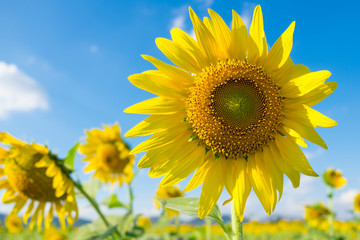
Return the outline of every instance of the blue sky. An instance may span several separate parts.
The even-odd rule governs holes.
[[[208,16],[207,8],[215,9],[230,25],[232,9],[236,10],[243,18],[246,23],[250,22],[254,7],[258,4],[262,6],[267,40],[271,46],[292,21],[296,21],[293,50],[291,56],[295,63],[305,64],[313,71],[326,69],[332,72],[331,81],[337,81],[339,86],[335,93],[314,108],[339,122],[335,128],[318,130],[328,144],[329,150],[322,150],[312,144],[305,150],[315,170],[320,174],[328,167],[340,168],[348,180],[347,186],[337,192],[335,204],[339,210],[339,216],[345,216],[344,211],[351,208],[353,194],[360,190],[359,160],[356,150],[360,142],[358,138],[359,130],[358,120],[360,116],[358,94],[360,74],[359,70],[360,54],[357,10],[360,4],[355,1],[344,5],[334,1],[257,1],[249,2],[237,1],[197,0],[189,1],[41,1],[37,3],[13,0],[0,3],[0,115],[0,131],[6,131],[20,139],[46,144],[61,156],[65,156],[68,149],[84,135],[84,130],[115,122],[119,122],[124,133],[145,116],[122,113],[124,108],[153,96],[133,86],[126,80],[129,75],[147,70],[154,69],[152,65],[141,58],[140,54],[148,54],[167,61],[155,44],[155,38],[160,37],[170,38],[169,30],[173,27],[179,27],[191,34],[192,28],[187,9],[190,4],[200,17]],[[303,213],[302,204],[324,200],[325,190],[320,178],[303,178],[302,186],[295,190],[285,186],[284,196],[274,214],[301,217]],[[152,199],[160,179],[152,179],[147,176],[147,169],[142,169],[134,182],[136,211],[151,215],[156,214]],[[262,218],[266,215],[253,193],[248,201],[246,216]],[[133,147],[145,138],[126,138]],[[76,166],[79,173],[84,167],[78,155]],[[199,196],[199,190],[195,190],[187,196]],[[80,174],[82,180],[87,180],[91,175]],[[86,209],[82,216],[88,216],[91,211]],[[6,211],[5,205],[0,205],[0,211]],[[224,212],[229,212],[229,206],[224,206]],[[120,188],[119,194],[126,193]],[[126,195],[119,198],[126,200]]]

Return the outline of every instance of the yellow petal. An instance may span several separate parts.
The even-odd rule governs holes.
[[[162,179],[161,184],[160,182],[161,187],[169,187],[174,185],[178,183],[187,177],[192,173],[203,163],[205,155],[205,150],[201,147],[197,147],[197,143],[189,143],[189,145],[192,145],[192,151],[188,154],[184,154],[183,158],[174,159],[175,163],[174,162],[174,166],[166,176]]]
[[[171,147],[171,149],[168,147],[162,151],[166,155],[162,154],[158,154],[154,156],[151,157],[156,158],[157,158],[157,161],[152,165],[150,170],[149,172],[149,176],[155,178],[160,177],[166,174],[172,170],[174,168],[176,168],[178,163],[183,159],[187,157],[187,155],[194,151],[195,148],[196,150],[197,144],[192,143],[188,144],[190,143],[184,138],[185,139],[179,139],[179,141],[175,142],[174,143],[175,146]]]
[[[61,228],[64,229],[66,228],[65,219],[65,212],[64,208],[61,204],[60,202],[55,202],[55,207],[59,220]]]
[[[317,104],[333,93],[333,92],[337,87],[337,83],[335,82],[327,82],[322,84],[317,88],[306,94],[298,98],[292,99],[288,99],[287,104],[290,108],[291,105],[305,104],[311,107]]]
[[[12,214],[17,215],[22,208],[23,208],[27,201],[27,199],[22,198],[18,198],[18,199],[15,204],[15,205],[12,210],[10,214],[10,215]]]
[[[264,165],[262,156],[262,152],[257,152],[248,156],[248,162],[247,167],[248,177],[252,187],[253,187],[254,191],[259,199],[267,214],[270,214],[272,210],[272,204],[274,197],[274,192],[272,188],[272,185],[265,170],[263,165]]]
[[[274,157],[268,146],[265,146],[263,150],[265,168],[269,170],[268,172],[269,176],[273,179],[272,182],[274,184],[274,188],[278,190],[279,196],[278,201],[280,201],[282,195],[283,189],[283,173],[279,167],[275,164],[273,163],[275,162]],[[275,198],[274,204],[276,204],[277,200]],[[275,207],[275,205],[273,205],[273,210]]]
[[[283,126],[278,130],[288,137],[293,139],[293,141],[302,147],[307,147],[307,144],[301,136],[301,135],[292,129],[289,128],[285,126]]]
[[[317,111],[305,105],[291,105],[295,108],[293,109],[285,109],[284,111],[286,115],[286,117],[293,120],[293,121],[297,121],[312,127],[332,127],[337,125],[337,122],[324,115]]]
[[[192,76],[186,71],[182,69],[166,63],[154,57],[146,55],[141,55],[144,59],[150,62],[164,74],[168,76],[168,77],[177,81],[185,86],[190,86],[193,82],[194,80]]]
[[[1,159],[6,157],[7,151],[8,150],[3,149],[5,148],[0,147],[0,162],[1,160]]]
[[[178,113],[180,114],[158,115],[152,115],[148,117],[144,120],[136,125],[126,133],[125,133],[124,137],[128,137],[144,136],[149,135],[158,132],[163,131],[176,125],[180,123],[182,123],[183,119],[186,117],[185,113]]]
[[[231,44],[231,32],[229,28],[222,18],[214,11],[210,9],[208,9],[209,14],[212,20],[215,33],[213,34],[216,40],[222,51],[222,56],[227,57],[229,57],[230,48]]]
[[[48,229],[50,227],[53,217],[53,213],[54,209],[53,204],[51,204],[48,214],[46,216],[44,223],[45,229]]]
[[[124,112],[128,113],[145,114],[163,115],[164,114],[173,114],[178,112],[182,112],[185,108],[185,103],[181,101],[174,99],[167,98],[161,97],[155,97],[157,98],[152,98],[136,104],[125,109]]]
[[[2,142],[4,144],[9,144],[15,146],[22,146],[26,145],[26,143],[19,140],[15,138],[9,134],[5,132],[0,132],[0,142]]]
[[[202,184],[208,172],[212,165],[213,164],[215,163],[213,154],[207,154],[205,158],[205,160],[202,164],[197,170],[187,185],[183,190],[182,193],[184,193],[192,190],[196,188]]]
[[[43,209],[45,204],[42,202],[40,202],[35,211],[32,217],[31,218],[30,224],[29,225],[29,229],[31,230],[33,229],[35,225],[35,221],[37,220],[38,216],[38,215],[42,209]]]
[[[249,37],[248,57],[248,61],[252,63],[255,63],[263,61],[263,59],[267,56],[268,50],[265,33],[264,31],[263,18],[262,11],[260,5],[257,5],[254,11],[254,12],[249,32],[250,39]]]
[[[295,98],[299,96],[302,96],[308,93],[322,85],[326,79],[327,80],[330,76],[332,74],[328,71],[324,70],[323,71],[313,72],[308,73],[301,76],[297,78],[293,79],[280,88],[281,96],[288,98]]]
[[[237,13],[237,12],[233,10],[232,13],[233,19],[232,24],[232,28],[231,49],[231,57],[233,57],[237,59],[242,60],[244,59],[248,48],[248,44],[249,36],[246,27],[241,18]]]
[[[298,133],[304,138],[324,148],[325,149],[327,149],[327,146],[325,142],[319,135],[315,130],[313,127],[297,122],[287,118],[284,118],[283,120],[283,124],[289,128],[292,129]]]
[[[189,53],[193,55],[199,66],[202,68],[209,65],[206,54],[201,50],[199,45],[195,40],[182,30],[177,28],[175,28],[171,30],[171,36],[174,42],[176,42],[186,49]]]
[[[273,159],[277,166],[284,174],[288,176],[288,177],[292,183],[293,187],[296,188],[299,186],[300,182],[300,173],[297,171],[285,161],[283,159],[276,145],[272,145],[274,146],[269,147],[273,157]]]
[[[43,204],[44,205],[40,208],[37,220],[37,230],[40,232],[42,229],[42,223],[45,207],[45,203],[40,203],[39,205]]]
[[[199,66],[197,62],[192,55],[191,55],[179,44],[170,40],[163,38],[157,38],[155,42],[158,47],[169,60],[170,60],[176,65],[192,73],[193,73],[197,74],[201,72],[201,67]]]
[[[218,51],[218,46],[214,37],[209,30],[201,20],[195,13],[192,9],[193,8],[189,7],[189,11],[191,20],[193,25],[196,38],[202,50],[205,54],[207,54],[208,58],[211,63],[215,63],[218,59],[217,60],[217,56],[219,56]]]
[[[10,187],[10,189],[8,188],[5,192],[2,197],[2,202],[5,203],[11,203],[17,200],[18,198],[18,197],[15,193]],[[8,181],[4,179],[3,182],[7,184],[8,184]]]
[[[232,181],[235,180],[235,185],[232,192],[233,199],[235,204],[235,208],[239,217],[241,222],[243,220],[244,216],[245,207],[247,199],[251,191],[251,186],[247,176],[246,169],[247,168],[246,164],[247,164],[245,160],[243,159],[239,159],[235,161],[234,168],[232,173],[233,179]]]
[[[279,70],[271,74],[271,76],[274,80],[276,84],[276,85],[281,87],[293,79],[297,78],[310,72],[309,68],[301,64],[297,64],[295,65],[293,64],[292,66],[288,68],[283,70]]]
[[[275,43],[272,48],[271,48],[267,57],[265,61],[264,62],[264,70],[269,73],[274,71],[282,67],[289,57],[292,48],[293,42],[293,34],[295,26],[295,22],[292,22],[291,24],[280,37]]]
[[[276,145],[278,146],[281,155],[283,160],[284,160],[296,170],[306,175],[311,176],[318,176],[309,163],[306,158],[304,154],[298,145],[291,140],[286,137],[280,136],[282,135],[277,135],[275,138]]]
[[[34,200],[31,200],[30,204],[29,205],[26,210],[25,214],[23,216],[23,221],[26,225],[28,223],[28,219],[30,216],[34,206]]]
[[[144,90],[152,93],[156,95],[168,97],[173,98],[184,98],[187,94],[183,87],[179,84],[177,84],[177,81],[168,77],[158,70],[150,70],[139,74],[135,74],[128,77],[129,81],[137,87]]]
[[[168,131],[157,133],[155,134],[145,141],[136,146],[135,148],[131,150],[130,154],[134,154],[145,151],[162,147],[184,137],[184,136],[189,134],[187,128],[187,124],[182,124],[184,125],[179,125],[175,128],[172,128]]]
[[[217,160],[209,170],[204,180],[203,184],[200,198],[198,214],[200,219],[202,219],[208,215],[216,204],[218,199],[220,196],[224,187],[225,180],[224,171],[225,160],[222,156],[221,158]]]

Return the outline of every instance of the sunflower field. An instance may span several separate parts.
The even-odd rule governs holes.
[[[174,23],[167,38],[158,37],[154,42],[164,57],[141,55],[149,64],[148,70],[128,75],[129,85],[137,87],[135,96],[128,95],[130,104],[121,110],[126,115],[115,123],[91,126],[62,156],[54,145],[30,141],[0,127],[0,176],[1,212],[7,213],[0,216],[0,240],[24,239],[29,240],[115,240],[119,239],[138,240],[221,240],[271,240],[275,239],[294,240],[331,240],[360,239],[360,191],[351,191],[351,204],[347,208],[349,218],[337,217],[336,207],[339,191],[349,183],[341,170],[327,165],[313,168],[306,148],[312,145],[327,150],[326,138],[332,134],[333,128],[339,123],[316,109],[338,87],[329,70],[313,71],[290,56],[292,49],[303,47],[294,39],[295,22],[291,22],[282,34],[270,45],[264,30],[263,12],[260,5],[254,6],[250,20],[243,12],[232,11],[230,22],[209,8],[207,17],[199,16],[191,6],[186,5],[193,32],[189,33],[179,27],[185,19],[180,18]],[[279,204],[288,191],[285,187],[288,182],[295,191],[301,185],[304,175],[307,179],[320,178],[325,201],[314,201],[304,204],[300,195],[291,204],[302,209],[302,218],[271,218],[273,212],[284,206]],[[261,211],[270,216],[266,219],[251,218],[247,210],[255,199],[250,197],[251,192],[260,203]],[[1,69],[7,67],[6,63],[0,63],[0,80],[5,82],[17,68],[12,67],[8,74],[1,75]],[[157,189],[147,189],[147,182],[160,178]],[[150,197],[140,191],[133,191],[140,186],[154,194]],[[91,53],[98,53],[98,46],[90,46]],[[127,126],[127,132],[121,132],[120,123]],[[118,88],[117,95],[125,95],[126,91]],[[154,208],[154,212],[148,208],[150,202]],[[137,209],[144,202],[143,211]],[[95,93],[90,98],[98,98]]]

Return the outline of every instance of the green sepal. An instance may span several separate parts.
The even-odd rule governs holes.
[[[116,208],[120,207],[129,209],[128,208],[128,206],[119,201],[116,194],[113,194],[111,195],[105,199],[102,203],[103,204],[110,208]]]
[[[78,148],[80,144],[79,143],[78,141],[68,152],[66,158],[64,160],[64,165],[68,170],[73,171],[74,171],[74,161],[76,154]]]

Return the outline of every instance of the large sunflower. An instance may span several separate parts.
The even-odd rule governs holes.
[[[293,42],[294,22],[289,26],[269,51],[263,27],[262,9],[258,5],[255,9],[249,33],[238,14],[234,10],[231,31],[216,11],[209,10],[210,18],[205,17],[202,22],[190,7],[190,14],[196,37],[196,41],[180,29],[171,29],[172,40],[160,38],[156,39],[157,46],[176,66],[170,65],[150,56],[142,56],[159,69],[129,76],[129,81],[136,86],[159,96],[134,105],[126,109],[126,113],[150,114],[150,116],[127,132],[124,136],[141,136],[153,134],[150,138],[133,149],[131,154],[147,151],[137,166],[143,168],[151,168],[149,174],[152,177],[164,176],[161,182],[162,187],[171,186],[181,181],[196,171],[184,191],[190,191],[203,183],[199,207],[199,217],[204,218],[215,205],[224,187],[235,202],[235,207],[239,217],[243,219],[245,203],[252,188],[255,192],[268,215],[273,211],[283,192],[283,174],[287,175],[294,187],[299,187],[300,173],[311,176],[318,176],[311,167],[299,146],[306,147],[305,139],[327,149],[326,144],[313,128],[318,126],[327,127],[335,126],[336,122],[311,108],[332,93],[337,86],[336,82],[324,82],[331,75],[329,71],[310,72],[304,65],[294,64],[289,56]]]
[[[28,227],[32,229],[37,222],[37,229],[41,231],[41,227],[45,211],[47,211],[44,223],[45,228],[49,228],[53,217],[53,212],[56,211],[60,221],[61,227],[65,229],[65,218],[71,226],[78,217],[78,209],[75,197],[74,186],[72,181],[57,163],[57,159],[49,152],[48,148],[34,143],[28,144],[19,140],[4,132],[0,132],[0,142],[11,145],[10,149],[6,150],[0,147],[0,185],[0,189],[7,189],[2,198],[2,203],[15,203],[10,215],[17,215],[22,208],[28,203],[23,219],[24,223],[27,224],[29,217],[32,216]],[[47,204],[50,208],[45,208]]]
[[[87,156],[82,160],[89,162],[88,166],[84,169],[87,172],[95,170],[94,177],[95,177],[106,183],[111,182],[111,183],[118,182],[120,186],[125,182],[130,183],[134,175],[133,170],[133,166],[135,159],[135,155],[129,154],[130,150],[128,146],[121,137],[119,124],[115,124],[111,126],[104,125],[104,130],[98,129],[94,129],[86,131],[87,137],[85,144],[80,145],[79,149],[81,153],[85,154]]]

